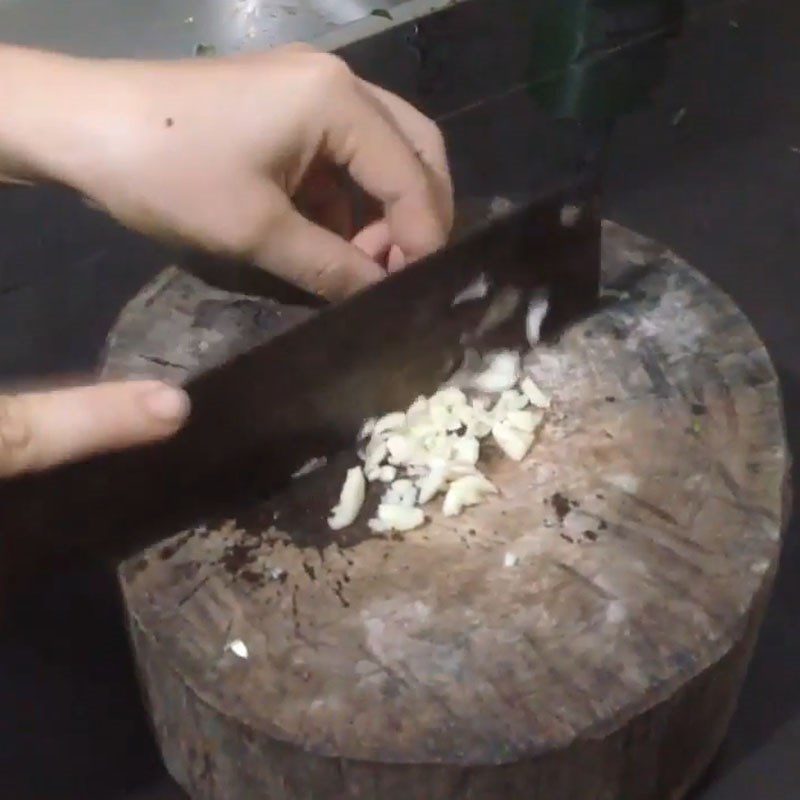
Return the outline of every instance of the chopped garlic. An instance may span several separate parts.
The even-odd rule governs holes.
[[[447,429],[452,417],[450,410],[444,405],[437,405],[431,404],[430,409],[430,417],[436,429]]]
[[[233,652],[238,657],[242,659],[247,659],[249,656],[249,651],[247,645],[240,639],[235,639],[226,644],[225,650]]]
[[[330,528],[334,530],[340,530],[352,524],[358,515],[364,502],[366,489],[365,478],[361,468],[355,467],[348,471],[340,496],[339,502],[332,510],[328,522]]]
[[[513,387],[517,382],[519,377],[520,361],[519,353],[512,351],[501,351],[488,356],[488,367],[473,379],[473,386],[480,391],[492,394],[499,394]]]
[[[406,419],[409,424],[413,424],[414,420],[424,415],[428,410],[429,400],[421,394],[409,407],[406,413]]]
[[[543,419],[542,411],[522,410],[517,411],[510,411],[506,416],[506,420],[510,426],[517,430],[529,433],[534,433]]]
[[[305,476],[321,468],[327,464],[327,457],[315,457],[310,459],[290,476],[295,479]]]
[[[454,433],[460,431],[464,426],[464,424],[454,410],[454,413],[452,413],[445,427],[448,433]]]
[[[482,475],[469,475],[458,479],[451,484],[447,492],[443,505],[443,512],[445,516],[456,516],[461,513],[464,507],[475,505],[481,502],[486,495],[497,493],[496,487]]]
[[[429,402],[430,407],[439,406],[443,406],[450,409],[468,405],[467,397],[462,390],[456,387],[448,387],[439,391],[432,396]]]
[[[485,437],[491,432],[492,422],[492,418],[491,413],[487,411],[485,405],[477,405],[477,401],[473,401],[472,410],[472,419],[466,423],[466,434],[481,439]]]
[[[373,522],[382,524],[378,527],[370,526],[373,530],[381,530],[410,531],[423,525],[425,521],[424,513],[421,508],[383,503],[378,506],[377,517]]]
[[[462,303],[477,300],[485,297],[489,290],[489,283],[485,274],[482,273],[479,277],[458,293],[454,298],[451,305],[454,307]]]
[[[394,466],[388,465],[383,465],[378,472],[378,480],[384,483],[390,483],[396,479],[397,474],[397,470]]]
[[[445,434],[439,434],[426,441],[425,448],[430,457],[448,460],[452,454],[453,444],[450,437]]]
[[[529,403],[528,397],[523,393],[515,389],[511,389],[502,393],[498,406],[502,402],[504,410],[511,411],[516,411],[524,409]]]
[[[450,481],[460,477],[471,475],[481,474],[475,465],[470,464],[463,462],[449,461],[447,465],[447,476]]]
[[[385,493],[381,502],[385,504],[408,507],[416,506],[418,493],[417,488],[412,480],[406,479],[398,479],[391,484]]]
[[[519,564],[519,557],[514,554],[510,552],[507,552],[504,557],[504,567],[513,567]]]
[[[423,505],[431,500],[445,488],[447,482],[448,468],[447,461],[440,459],[436,459],[431,465],[430,471],[418,481],[418,502]]]
[[[397,473],[396,467],[389,465],[386,465],[378,467],[366,473],[367,480],[371,482],[378,481],[385,483],[390,483],[395,480]]]
[[[531,377],[525,377],[521,383],[520,387],[529,400],[531,404],[539,408],[545,409],[550,407],[551,402],[549,397],[544,393]]]
[[[457,439],[453,447],[453,456],[457,461],[472,465],[477,464],[480,452],[480,444],[477,438],[470,436],[464,436]]]
[[[374,426],[373,435],[377,436],[388,432],[396,430],[404,426],[406,422],[406,414],[403,412],[393,412],[378,419]]]
[[[379,439],[373,438],[368,445],[365,452],[364,463],[364,467],[366,472],[370,473],[380,466],[388,455],[388,448],[386,442]]]
[[[515,351],[498,351],[481,360],[474,352],[483,369],[476,375],[476,365],[466,369],[457,386],[453,380],[430,397],[420,396],[404,412],[398,411],[365,423],[359,436],[369,438],[358,453],[364,463],[364,473],[357,469],[348,473],[339,503],[333,510],[329,522],[333,529],[351,524],[364,502],[366,480],[387,484],[375,517],[366,523],[372,531],[380,532],[413,530],[425,523],[425,515],[421,507],[443,492],[443,514],[454,517],[465,508],[479,503],[498,489],[478,470],[481,440],[491,434],[498,447],[510,458],[520,462],[529,451],[550,400],[529,376],[520,381],[521,356]],[[484,396],[468,396],[460,387],[470,387]],[[546,311],[546,296],[538,300],[542,319]],[[511,308],[513,298],[510,294],[505,305]]]
[[[396,465],[405,463],[412,460],[418,449],[418,444],[413,438],[407,435],[399,434],[394,434],[388,438],[386,443],[389,455],[389,461]]]
[[[526,337],[531,347],[537,344],[540,340],[541,332],[541,328],[549,309],[549,301],[547,292],[539,292],[532,297],[529,303],[528,310],[526,317]]]
[[[522,461],[533,443],[533,434],[516,429],[508,422],[503,420],[495,423],[492,429],[492,436],[497,444],[507,456],[515,461]]]
[[[376,418],[368,418],[363,424],[358,435],[358,440],[364,440],[369,438],[373,434],[374,430],[377,420]]]

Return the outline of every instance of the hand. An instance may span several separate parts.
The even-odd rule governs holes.
[[[67,128],[57,152],[41,160],[58,181],[68,183],[125,224],[147,234],[247,260],[306,289],[336,300],[384,276],[380,261],[395,269],[444,245],[453,220],[452,188],[441,134],[433,122],[398,97],[358,79],[338,57],[293,45],[266,54],[172,62],[101,62],[60,59],[50,71],[59,73],[64,88],[47,91],[48,114]],[[342,172],[379,203],[378,219],[360,232],[353,231],[351,195],[342,184]],[[53,121],[45,147],[53,149]]]
[[[11,396],[0,396],[0,479],[27,472],[43,470],[61,463],[85,458],[96,453],[120,449],[161,439],[177,431],[188,414],[189,402],[184,392],[155,381],[134,381]]]
[[[383,277],[382,261],[393,270],[444,245],[452,223],[452,189],[442,137],[436,126],[406,102],[355,77],[340,59],[297,45],[263,55],[166,63],[83,60],[0,45],[0,93],[5,111],[0,117],[0,179],[23,182],[54,181],[71,186],[125,224],[144,233],[250,261],[306,289],[334,300]],[[187,395],[159,384],[144,381],[0,398],[0,478],[170,436],[188,415]],[[379,217],[362,231],[352,231],[351,195],[341,182],[342,172],[379,203]]]

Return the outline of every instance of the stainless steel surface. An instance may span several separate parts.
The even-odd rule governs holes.
[[[371,16],[375,9],[385,10],[393,17],[408,16],[399,14],[399,6],[414,7],[413,14],[424,14],[443,2],[408,3],[402,0],[240,0],[36,0],[0,0],[0,41],[43,47],[92,56],[175,57],[192,55],[198,43],[212,45],[221,53],[261,49],[297,40],[308,41],[332,34],[342,27],[366,18],[368,22],[361,35],[367,35],[393,23],[384,16]]]

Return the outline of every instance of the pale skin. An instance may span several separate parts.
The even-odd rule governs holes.
[[[452,188],[442,136],[435,124],[401,99],[356,77],[338,58],[298,45],[236,58],[154,62],[84,60],[0,45],[0,182],[62,183],[131,228],[159,239],[249,261],[329,300],[341,299],[443,246],[449,234],[453,217]],[[191,412],[185,392],[154,381],[136,381],[0,396],[0,478],[168,437],[177,431]],[[381,210],[376,220],[360,231],[352,230],[351,195],[342,189],[343,173],[375,200]]]

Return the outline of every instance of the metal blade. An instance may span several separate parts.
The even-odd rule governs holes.
[[[25,476],[0,485],[0,520],[7,548],[16,540],[30,543],[43,536],[95,542],[111,535],[120,540],[133,531],[136,543],[232,505],[261,497],[287,481],[311,457],[333,453],[352,444],[363,420],[409,404],[418,394],[432,392],[458,363],[465,347],[494,347],[504,337],[517,344],[524,340],[524,318],[531,293],[546,287],[552,304],[548,324],[552,329],[590,308],[598,293],[600,223],[593,186],[572,183],[569,189],[560,190],[487,223],[444,250],[336,306],[326,308],[311,319],[192,381],[187,387],[193,402],[191,420],[172,441],[127,452],[101,456],[39,475]],[[485,298],[454,304],[455,297],[483,274],[490,288]],[[577,202],[582,207],[579,216],[563,210]]]

